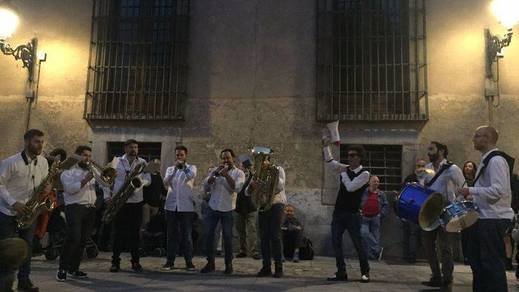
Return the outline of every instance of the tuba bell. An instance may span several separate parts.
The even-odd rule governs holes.
[[[259,187],[251,193],[251,198],[254,204],[262,210],[269,210],[272,205],[279,178],[279,171],[276,165],[269,163],[264,163],[269,159],[273,152],[271,148],[259,146],[257,146],[252,149],[253,159],[253,165],[251,171],[253,178],[253,180],[259,182]]]

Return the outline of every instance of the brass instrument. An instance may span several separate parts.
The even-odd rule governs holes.
[[[108,204],[103,214],[102,220],[104,223],[108,223],[112,221],[115,217],[118,212],[121,208],[126,202],[136,189],[142,188],[142,181],[139,176],[142,173],[153,173],[159,171],[161,165],[156,162],[152,162],[148,164],[144,163],[138,163],[126,177],[125,181],[121,187],[118,192],[113,195],[111,200]]]
[[[110,166],[102,167],[94,161],[92,160],[86,163],[89,170],[92,174],[96,182],[102,187],[109,189],[113,186],[117,173],[116,169]]]
[[[32,226],[33,223],[44,209],[51,211],[55,208],[55,202],[47,195],[43,196],[42,194],[47,185],[55,183],[54,181],[63,171],[68,169],[75,165],[82,158],[77,155],[72,155],[62,162],[59,161],[59,159],[55,159],[49,169],[48,175],[44,178],[32,194],[25,207],[27,211],[26,213],[17,217],[16,220],[18,229],[26,229]]]
[[[270,148],[259,146],[255,146],[252,151],[253,155],[253,166],[251,170],[252,180],[259,182],[259,187],[251,193],[251,198],[254,204],[262,210],[268,210],[271,208],[279,179],[279,171],[276,165],[264,162],[269,159],[273,152]]]

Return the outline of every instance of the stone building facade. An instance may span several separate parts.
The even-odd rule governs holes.
[[[157,152],[165,168],[174,161],[174,147],[180,143],[190,148],[190,161],[202,170],[196,182],[201,182],[204,171],[216,163],[221,149],[231,147],[238,153],[246,153],[252,145],[269,145],[276,150],[275,162],[285,168],[289,201],[295,205],[319,254],[331,254],[330,224],[337,187],[336,175],[327,170],[322,160],[320,135],[326,122],[317,118],[316,98],[317,10],[316,0],[228,0],[224,1],[190,0],[187,58],[187,95],[183,109],[183,119],[166,121],[86,120],[84,116],[94,0],[56,1],[25,0],[14,1],[21,19],[20,27],[9,41],[13,45],[25,42],[36,35],[39,41],[39,48],[48,54],[47,61],[42,63],[38,99],[31,105],[29,126],[44,130],[47,134],[46,151],[59,146],[71,152],[77,144],[92,144],[97,161],[106,162],[111,154],[120,153],[111,142],[119,142],[132,137],[142,142],[160,143]],[[344,143],[401,146],[399,174],[402,178],[411,172],[415,157],[424,157],[426,145],[432,140],[444,141],[450,148],[450,158],[459,165],[468,159],[479,161],[479,155],[472,149],[471,137],[475,127],[489,122],[489,112],[493,113],[491,122],[501,131],[500,147],[518,158],[519,150],[515,146],[519,129],[515,123],[519,121],[519,82],[519,45],[514,39],[500,62],[500,98],[490,105],[484,97],[485,49],[483,30],[489,28],[495,32],[505,32],[490,11],[486,0],[425,0],[428,119],[423,121],[340,121],[340,133]],[[29,112],[24,90],[26,71],[12,57],[0,56],[0,132],[5,141],[0,148],[0,158],[20,150]],[[392,215],[383,225],[382,240],[389,256],[400,254],[400,224]],[[333,150],[337,157],[341,154],[338,148]]]

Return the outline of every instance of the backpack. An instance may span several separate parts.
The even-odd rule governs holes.
[[[313,244],[312,243],[308,238],[304,237],[302,240],[303,244],[302,243],[303,246],[299,248],[299,259],[302,260],[313,260],[314,256]]]

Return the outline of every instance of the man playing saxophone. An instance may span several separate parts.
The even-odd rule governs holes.
[[[34,233],[35,224],[28,228],[21,230],[17,230],[17,217],[28,213],[25,203],[34,195],[43,197],[51,191],[52,185],[48,184],[40,187],[40,183],[46,179],[49,169],[47,161],[42,155],[44,140],[44,135],[42,131],[35,129],[30,129],[24,135],[24,150],[0,162],[0,240],[13,237],[17,234],[28,243],[28,256],[18,270],[18,291],[40,291],[37,287],[33,285],[29,278],[30,273],[31,251]],[[33,194],[38,188],[44,190],[39,194]],[[0,272],[6,269],[0,261]]]
[[[78,146],[75,151],[75,155],[79,155],[83,158],[72,168],[63,172],[60,176],[64,191],[63,195],[65,204],[65,213],[67,225],[66,236],[59,263],[59,269],[56,275],[57,281],[65,281],[67,277],[67,273],[71,276],[77,278],[86,278],[87,274],[79,270],[81,258],[87,239],[91,236],[95,219],[95,203],[96,199],[95,182],[93,175],[88,166],[92,158],[91,148],[87,146]]]
[[[140,258],[139,251],[140,231],[143,215],[143,192],[142,187],[149,185],[151,182],[151,177],[149,173],[141,173],[137,176],[140,181],[140,185],[136,188],[128,199],[121,208],[115,215],[112,228],[113,232],[113,247],[112,264],[109,272],[118,272],[120,269],[120,255],[126,246],[130,250],[131,256],[131,267],[134,272],[142,272],[142,267],[139,262]],[[138,157],[138,141],[131,139],[124,142],[124,148],[125,154],[121,157],[116,159],[117,163],[114,167],[116,170],[117,174],[113,188],[113,194],[117,194],[125,184],[126,180],[131,174],[135,168],[146,162],[143,158]],[[109,201],[112,195],[105,192],[105,198]]]

